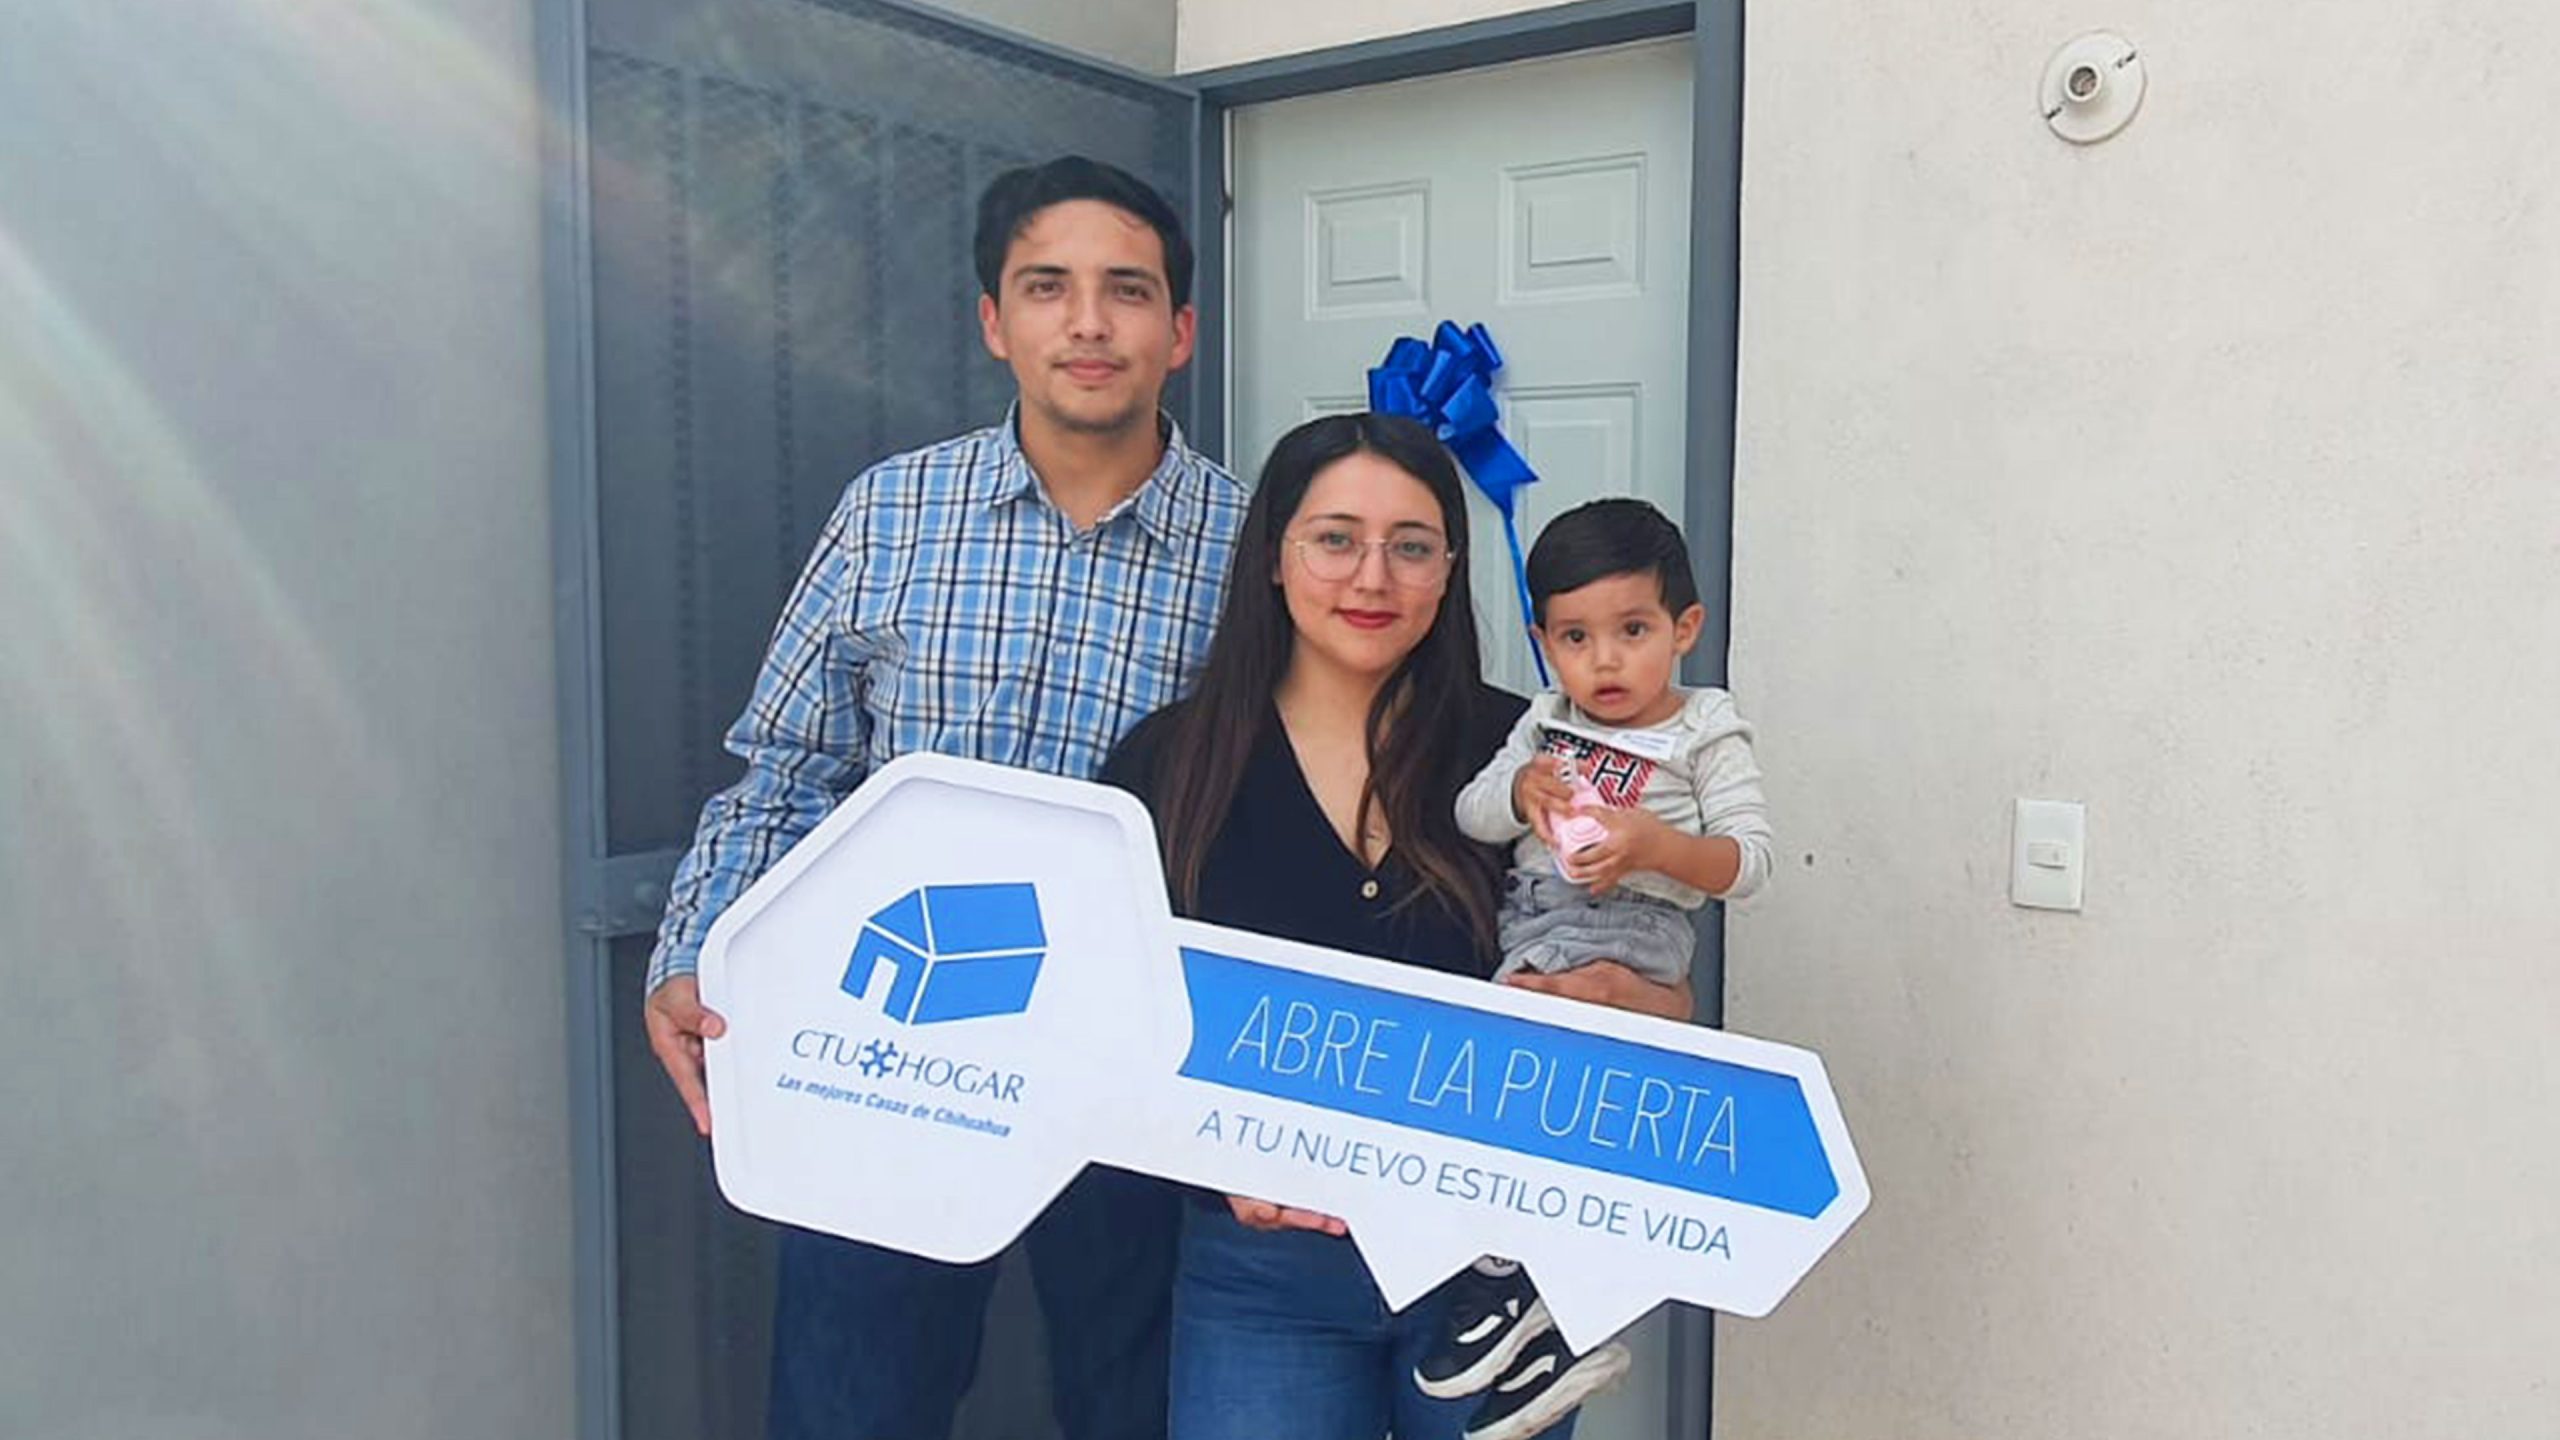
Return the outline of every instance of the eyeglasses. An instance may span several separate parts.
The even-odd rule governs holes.
[[[1354,579],[1365,562],[1367,552],[1374,548],[1382,554],[1387,574],[1394,583],[1405,588],[1427,588],[1446,579],[1458,551],[1434,535],[1410,534],[1363,541],[1346,530],[1327,529],[1294,538],[1292,543],[1307,574],[1320,581],[1339,582]]]

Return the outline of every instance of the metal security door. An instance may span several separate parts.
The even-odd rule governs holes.
[[[1286,429],[1314,415],[1365,407],[1364,375],[1398,334],[1428,336],[1435,321],[1486,322],[1509,362],[1499,384],[1504,428],[1542,477],[1521,501],[1522,544],[1554,513],[1600,495],[1642,495],[1679,520],[1685,509],[1692,43],[1684,37],[1247,106],[1233,112],[1235,458],[1248,466]],[[1471,569],[1489,680],[1524,692],[1537,686],[1497,515],[1478,503]]]
[[[581,1434],[591,1440],[751,1440],[762,1433],[770,1317],[771,1235],[718,1199],[707,1158],[650,1054],[638,1023],[644,968],[671,873],[704,799],[740,773],[719,738],[741,707],[786,591],[847,479],[887,454],[995,421],[1012,395],[1010,375],[982,352],[969,247],[977,192],[1003,168],[1073,150],[1130,168],[1191,212],[1199,108],[1191,92],[880,0],[554,0],[544,13],[552,117],[550,269],[570,959],[571,1088],[577,1140]],[[1026,1289],[1008,1275],[961,1430],[977,1437],[1049,1434],[1045,1371]],[[1177,381],[1168,401],[1197,441],[1214,447],[1218,428]]]

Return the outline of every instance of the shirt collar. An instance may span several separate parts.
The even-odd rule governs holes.
[[[1180,538],[1183,521],[1183,497],[1203,462],[1187,445],[1179,423],[1160,409],[1159,417],[1164,429],[1164,449],[1156,468],[1134,493],[1102,516],[1096,526],[1109,523],[1124,513],[1133,513],[1140,526],[1159,542],[1169,543]],[[988,509],[1021,499],[1032,498],[1047,506],[1050,502],[1018,440],[1018,401],[997,429],[992,467],[993,484],[986,499]]]

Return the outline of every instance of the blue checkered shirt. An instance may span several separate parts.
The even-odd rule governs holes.
[[[1161,463],[1141,488],[1089,528],[1078,533],[1039,484],[1008,422],[881,462],[848,484],[784,610],[746,708],[725,741],[748,764],[742,780],[705,803],[692,847],[677,870],[646,987],[692,971],[712,921],[874,769],[900,754],[927,750],[1089,779],[1129,725],[1187,692],[1206,657],[1248,491],[1171,431]]]

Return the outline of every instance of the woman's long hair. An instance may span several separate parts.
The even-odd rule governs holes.
[[[1370,778],[1361,795],[1354,834],[1364,834],[1373,813],[1383,816],[1392,832],[1392,857],[1417,883],[1410,900],[1428,896],[1467,926],[1488,953],[1494,944],[1494,862],[1458,830],[1453,810],[1456,793],[1486,757],[1465,754],[1458,743],[1482,672],[1466,568],[1467,508],[1455,461],[1428,429],[1406,418],[1367,412],[1314,419],[1283,435],[1266,461],[1238,537],[1220,621],[1201,677],[1188,703],[1168,717],[1157,761],[1157,819],[1170,888],[1186,912],[1196,905],[1207,852],[1227,818],[1254,746],[1272,720],[1274,696],[1294,653],[1294,630],[1279,586],[1283,536],[1317,474],[1346,456],[1366,452],[1384,459],[1426,486],[1438,502],[1447,539],[1458,552],[1431,627],[1381,688],[1364,725]]]

